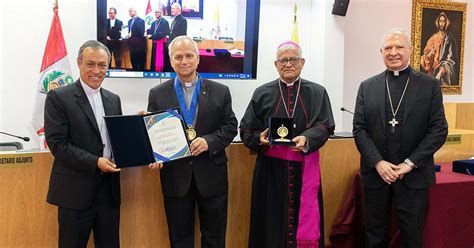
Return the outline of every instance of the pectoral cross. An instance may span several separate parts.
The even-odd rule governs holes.
[[[392,126],[391,133],[394,134],[395,130],[395,126],[400,123],[394,118],[396,117],[393,117],[391,121],[387,122]]]

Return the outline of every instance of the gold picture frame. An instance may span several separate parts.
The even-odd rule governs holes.
[[[412,0],[412,13],[411,36],[413,47],[411,62],[412,67],[440,79],[443,94],[456,95],[462,94],[462,78],[464,55],[464,46],[466,21],[467,3],[454,2],[445,0]]]

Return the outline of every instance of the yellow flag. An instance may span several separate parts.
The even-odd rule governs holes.
[[[292,36],[291,40],[296,43],[298,43],[298,31],[297,14],[297,5],[295,2],[294,7],[294,14],[293,27]]]
[[[220,22],[220,6],[218,2],[215,6],[215,8],[213,18],[213,27],[211,31],[211,38],[214,39],[219,39],[220,35],[221,37]],[[227,35],[226,33],[225,35]]]

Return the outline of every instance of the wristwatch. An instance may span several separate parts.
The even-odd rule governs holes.
[[[412,169],[416,167],[414,163],[409,159],[407,159],[409,158],[405,159],[403,163],[407,165],[412,168]]]

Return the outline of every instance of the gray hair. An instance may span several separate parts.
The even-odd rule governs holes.
[[[198,58],[199,56],[199,49],[197,44],[193,39],[188,36],[182,35],[184,36],[179,36],[172,40],[168,47],[170,60],[171,58],[172,60],[172,54],[175,43],[180,42],[190,42],[193,46],[194,53],[195,53]]]
[[[410,35],[405,29],[399,28],[392,28],[384,33],[382,40],[381,48],[383,49],[384,44],[387,37],[393,35],[402,35],[405,39],[408,45],[411,45],[411,39]]]
[[[279,53],[281,53],[285,51],[292,50],[294,50],[293,49],[297,51],[297,54],[299,58],[302,58],[302,49],[298,46],[291,43],[287,43],[289,44],[286,44],[279,46],[276,52],[276,60],[280,59],[278,57]]]
[[[176,2],[171,5],[172,9],[174,7],[178,8],[181,13],[182,9],[181,5],[177,2]]]
[[[85,49],[88,48],[97,49],[101,49],[105,51],[107,53],[108,57],[108,61],[110,61],[111,57],[111,54],[108,48],[102,43],[95,40],[88,40],[90,41],[86,41],[80,48],[78,54],[78,58],[81,62],[82,60],[82,55]]]

